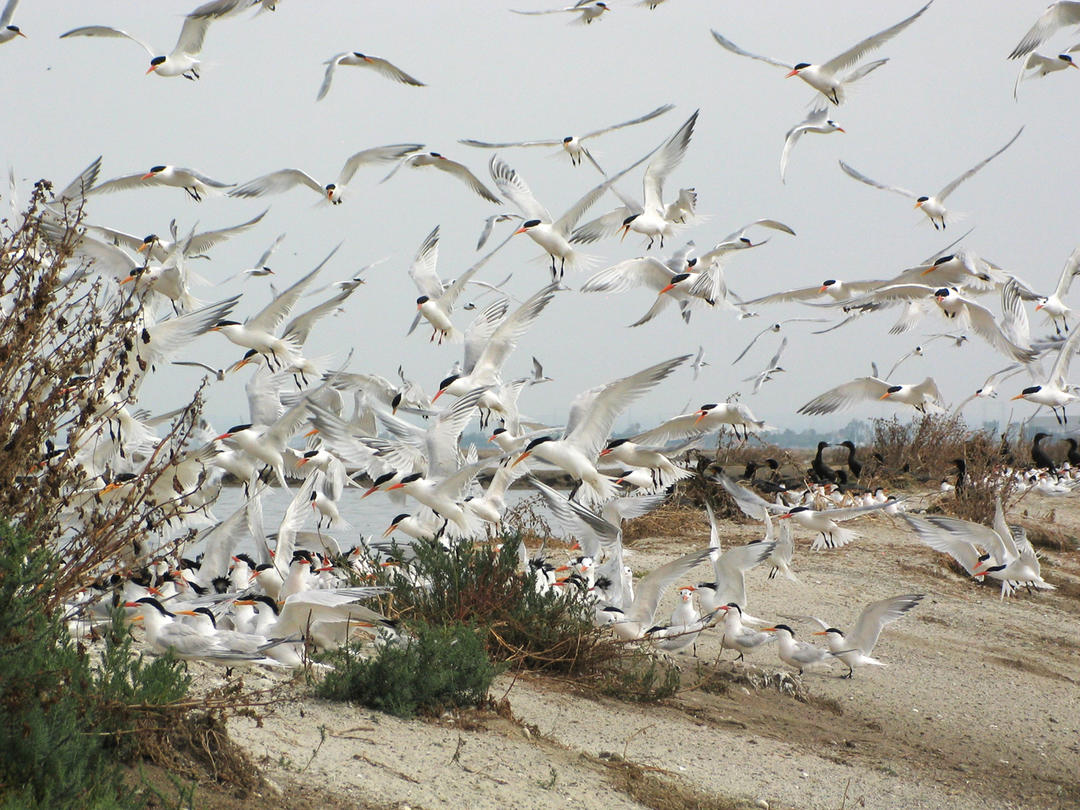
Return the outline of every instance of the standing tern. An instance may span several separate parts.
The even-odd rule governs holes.
[[[387,78],[400,83],[412,86],[421,87],[426,85],[385,59],[368,55],[358,52],[344,52],[335,55],[326,61],[326,72],[316,100],[322,100],[328,93],[337,67],[342,65],[364,67],[370,68]]]
[[[395,144],[364,150],[354,154],[345,161],[336,182],[322,185],[308,174],[300,169],[289,168],[276,171],[250,181],[230,191],[228,196],[250,198],[285,192],[298,185],[306,186],[336,205],[344,201],[344,195],[347,186],[361,166],[374,163],[395,161],[422,148],[423,144]]]
[[[123,176],[103,182],[88,191],[88,195],[145,187],[168,186],[182,188],[197,202],[204,196],[235,185],[215,180],[195,170],[168,165],[156,165],[144,173],[137,173]]]
[[[84,26],[65,32],[60,38],[83,36],[90,37],[126,38],[140,45],[151,58],[147,74],[152,72],[163,77],[183,76],[190,80],[199,79],[200,55],[210,23],[217,18],[225,15],[221,12],[214,12],[217,7],[231,10],[231,0],[206,4],[185,17],[176,45],[168,55],[156,55],[155,50],[143,41],[122,30],[106,26]]]
[[[828,105],[814,108],[804,120],[793,127],[786,133],[785,140],[780,160],[780,174],[782,182],[786,183],[786,170],[791,151],[803,134],[809,133],[826,134],[837,132],[844,133],[844,129],[828,116]]]
[[[591,131],[583,135],[569,135],[561,138],[516,142],[489,142],[471,139],[460,139],[460,143],[474,147],[492,149],[541,146],[546,147],[561,147],[568,154],[573,165],[580,165],[583,156],[589,159],[595,167],[603,173],[584,142],[588,140],[618,129],[649,121],[673,109],[675,105],[665,104],[642,116],[617,124]]]
[[[883,184],[866,176],[842,161],[838,162],[843,171],[854,179],[872,187],[892,192],[913,199],[916,207],[921,209],[936,230],[945,228],[948,220],[952,217],[944,204],[947,197],[962,183],[971,177],[987,164],[1011,146],[1025,128],[1021,127],[1013,137],[1002,147],[953,180],[932,196],[920,195],[904,188]]]
[[[852,631],[846,634],[839,629],[815,617],[808,617],[822,628],[816,635],[824,635],[832,654],[848,666],[849,670],[845,678],[852,678],[856,667],[869,665],[884,666],[882,662],[872,658],[871,654],[884,626],[901,618],[924,598],[924,594],[905,594],[870,603],[861,612]]]
[[[11,24],[11,20],[18,4],[19,0],[8,0],[0,16],[0,44],[6,43],[17,37],[27,37],[17,25]]]
[[[712,34],[721,46],[738,55],[745,56],[790,70],[786,77],[797,76],[823,95],[831,104],[840,105],[845,98],[844,85],[856,81],[886,61],[880,60],[860,66],[842,77],[839,73],[852,67],[866,54],[878,48],[900,32],[924,13],[931,3],[929,2],[915,13],[896,24],[865,39],[821,65],[802,62],[793,65],[770,57],[753,54],[740,48],[714,30]]]
[[[1080,3],[1073,0],[1061,0],[1051,3],[1028,31],[1009,55],[1009,59],[1017,59],[1029,53],[1039,46],[1046,39],[1062,28],[1074,25],[1080,25]]]
[[[832,660],[830,651],[816,646],[808,642],[796,640],[792,628],[785,624],[778,624],[773,627],[765,628],[763,632],[776,633],[778,640],[778,651],[781,661],[791,667],[797,669],[800,675],[807,669]]]

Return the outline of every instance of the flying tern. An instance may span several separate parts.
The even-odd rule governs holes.
[[[582,135],[569,135],[561,138],[515,142],[489,142],[471,139],[461,139],[459,143],[479,148],[496,149],[518,147],[562,147],[569,156],[573,165],[580,165],[583,155],[603,174],[584,142],[609,132],[648,121],[673,109],[674,105],[665,104],[642,116],[614,125],[594,130]]]
[[[1057,2],[1051,3],[1028,31],[1009,55],[1010,60],[1019,58],[1031,52],[1049,37],[1062,28],[1074,25],[1080,25],[1080,3],[1073,0],[1060,0]]]
[[[888,399],[892,402],[909,405],[921,412],[933,411],[940,412],[943,407],[943,398],[933,379],[928,377],[918,384],[897,385],[875,376],[858,378],[835,387],[814,398],[798,409],[797,414],[818,415],[840,412],[855,407],[863,402]]]
[[[777,516],[778,520],[791,519],[804,528],[820,533],[820,538],[816,537],[811,547],[813,550],[838,548],[848,544],[859,536],[856,532],[839,526],[839,522],[855,518],[865,514],[883,509],[888,505],[888,502],[864,506],[823,510],[821,511],[803,506],[794,507],[787,513]]]
[[[1021,82],[1027,80],[1044,77],[1052,73],[1079,67],[1068,53],[1062,53],[1052,57],[1044,56],[1037,53],[1031,53],[1023,64],[1015,82],[1013,91],[1014,99],[1018,99],[1018,89]],[[1074,46],[1069,52],[1080,50],[1080,46]]]
[[[142,40],[122,30],[106,26],[84,26],[65,32],[59,38],[84,37],[126,38],[140,45],[151,58],[147,74],[152,72],[163,77],[183,76],[191,80],[199,79],[200,55],[209,25],[215,18],[223,16],[225,11],[232,10],[233,0],[217,0],[208,3],[186,16],[175,46],[169,54],[162,56]]]
[[[537,200],[528,186],[518,173],[496,154],[489,163],[489,170],[495,183],[502,195],[528,217],[513,234],[525,233],[547,253],[551,260],[552,278],[561,277],[567,263],[574,267],[584,263],[585,259],[574,250],[570,240],[572,231],[584,212],[594,204],[612,184],[652,155],[653,150],[627,168],[593,188],[582,197],[557,220],[553,220],[545,207]],[[560,262],[556,274],[556,258]]]
[[[861,41],[832,59],[820,65],[802,62],[793,65],[770,57],[751,53],[740,48],[714,30],[712,34],[721,46],[738,55],[750,57],[789,70],[787,77],[797,76],[823,95],[832,104],[840,105],[845,99],[844,86],[861,78],[887,60],[880,60],[862,65],[843,76],[839,73],[855,66],[858,61],[869,52],[878,48],[903,30],[924,13],[929,6],[929,2],[915,13],[896,24]]]
[[[1014,143],[1024,129],[1022,126],[1013,137],[1002,147],[953,180],[932,196],[920,195],[904,188],[883,184],[864,175],[844,162],[838,161],[842,170],[852,178],[875,188],[892,192],[909,198],[915,201],[915,207],[920,208],[929,220],[935,229],[944,229],[951,216],[944,204],[947,197],[962,183],[971,177]]]
[[[615,495],[614,481],[597,470],[595,462],[609,435],[616,418],[637,399],[665,379],[681,364],[691,357],[684,355],[654,365],[628,376],[581,393],[572,401],[567,424],[561,437],[543,436],[531,441],[513,463],[518,464],[531,454],[567,472],[583,484],[584,501],[603,503]]]
[[[802,135],[809,133],[826,134],[837,132],[843,133],[846,131],[842,127],[828,116],[828,105],[814,108],[804,120],[793,127],[786,133],[785,140],[780,160],[780,174],[782,182],[786,183],[786,170],[791,152]]]
[[[543,15],[557,13],[576,13],[580,16],[571,22],[583,24],[590,24],[601,17],[604,13],[610,10],[609,6],[604,2],[594,2],[594,0],[579,0],[575,5],[555,9],[537,10],[523,10],[509,9],[514,13],[524,15]]]
[[[201,201],[202,197],[236,185],[215,180],[195,170],[167,165],[155,165],[146,172],[122,176],[103,182],[91,189],[87,194],[97,194],[137,188],[163,186],[182,188],[196,201]]]
[[[337,66],[353,66],[370,68],[387,78],[403,84],[420,87],[426,84],[408,74],[385,59],[356,52],[344,52],[335,55],[325,62],[327,66],[323,82],[318,93],[316,100],[321,100],[328,94]]]
[[[19,1],[20,0],[8,0],[0,16],[0,44],[6,43],[17,37],[27,37],[18,26],[11,24],[11,21]]]
[[[475,193],[486,201],[498,204],[502,201],[492,192],[464,165],[448,158],[437,152],[430,152],[425,154],[417,154],[403,157],[394,168],[381,182],[388,180],[403,166],[414,168],[433,167],[450,175],[461,181]]]
[[[344,195],[348,184],[360,167],[369,164],[399,160],[409,154],[422,148],[422,144],[395,144],[364,150],[356,153],[346,160],[339,174],[337,181],[323,185],[302,170],[290,168],[279,170],[252,180],[230,191],[228,196],[247,198],[257,197],[285,192],[298,185],[306,186],[336,205],[344,201]]]
[[[1065,407],[1080,397],[1075,386],[1068,384],[1067,377],[1072,357],[1077,353],[1080,336],[1080,328],[1074,328],[1068,339],[1062,344],[1048,378],[1045,383],[1026,387],[1011,399],[1024,399],[1035,404],[1051,408],[1059,424],[1067,424]]]
[[[649,238],[648,249],[657,241],[663,247],[664,238],[674,233],[676,223],[668,219],[667,208],[662,199],[663,185],[669,175],[681,162],[688,148],[700,111],[695,111],[679,129],[660,147],[647,166],[643,181],[643,202],[620,195],[612,184],[612,189],[623,202],[623,206],[575,229],[570,240],[576,243],[592,243],[621,230],[624,238],[630,230]]]

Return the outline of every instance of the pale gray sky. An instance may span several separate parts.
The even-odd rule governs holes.
[[[1079,237],[1075,203],[1080,77],[1068,71],[1022,85],[1018,104],[1011,95],[1019,64],[1005,58],[1046,4],[1041,0],[978,2],[939,0],[913,25],[868,58],[889,57],[833,115],[848,134],[804,137],[794,152],[784,186],[777,165],[786,130],[804,117],[813,91],[779,69],[723,51],[708,33],[713,27],[746,49],[791,61],[821,62],[917,10],[919,0],[730,3],[672,0],[654,10],[619,1],[596,25],[569,26],[561,15],[519,17],[507,8],[545,8],[543,0],[456,3],[281,0],[276,13],[214,22],[206,39],[202,81],[144,76],[148,59],[136,44],[118,40],[56,38],[76,25],[103,24],[122,28],[167,51],[193,1],[61,3],[23,0],[13,20],[29,37],[0,46],[0,90],[5,100],[0,136],[0,161],[14,166],[19,181],[50,177],[62,185],[99,153],[104,155],[103,180],[163,163],[192,167],[224,181],[242,182],[278,168],[298,167],[329,183],[348,155],[371,146],[412,140],[468,164],[486,182],[489,152],[458,145],[457,138],[508,140],[561,136],[621,121],[670,101],[678,108],[657,120],[604,137],[594,149],[605,167],[620,169],[669,136],[697,107],[702,111],[686,159],[670,178],[668,192],[695,185],[703,221],[667,245],[672,250],[691,237],[702,250],[747,221],[770,216],[792,225],[798,236],[773,235],[769,245],[737,255],[728,268],[728,285],[747,298],[823,280],[887,277],[926,258],[972,225],[967,246],[1049,293]],[[289,234],[273,263],[282,283],[307,272],[342,238],[345,245],[323,274],[328,282],[385,256],[343,314],[318,326],[306,354],[355,352],[350,369],[394,375],[399,362],[430,391],[460,352],[456,346],[431,347],[423,330],[405,339],[417,294],[405,272],[418,245],[435,224],[443,226],[439,273],[452,278],[475,260],[474,245],[484,217],[499,210],[440,173],[410,170],[379,186],[384,168],[361,169],[341,207],[320,206],[305,188],[262,200],[211,199],[197,205],[175,188],[132,191],[93,198],[89,220],[138,234],[166,230],[170,218],[207,229],[240,222],[271,205],[261,227],[221,247],[195,270],[214,280],[248,267],[280,231]],[[794,417],[795,408],[835,384],[869,373],[871,359],[886,369],[944,321],[903,336],[888,336],[889,312],[821,337],[793,330],[782,374],[754,397],[740,380],[758,370],[775,350],[780,337],[764,337],[734,370],[729,361],[769,320],[815,312],[799,305],[775,306],[741,323],[721,312],[697,312],[687,328],[673,310],[638,330],[625,328],[650,306],[652,295],[642,289],[615,297],[561,294],[507,364],[507,377],[525,374],[534,353],[557,382],[529,390],[521,408],[536,417],[562,421],[574,393],[704,344],[710,365],[695,384],[686,368],[634,407],[633,420],[659,419],[740,390],[759,417],[780,426],[832,425],[893,412],[875,403],[834,419]],[[967,218],[942,236],[902,198],[857,184],[839,171],[838,158],[885,182],[933,192],[1005,143],[1022,124],[1027,128],[1013,147],[958,190],[949,202]],[[976,338],[960,351],[936,343],[895,375],[900,383],[934,375],[947,399],[959,402],[1006,362]],[[598,180],[595,171],[533,149],[501,151],[556,216]],[[548,272],[533,243],[520,235],[479,276],[493,282],[514,271],[508,290],[522,299],[546,283]],[[409,88],[356,68],[340,68],[328,98],[315,103],[326,57],[349,49],[386,57],[430,86]],[[165,409],[186,395],[200,379],[194,371],[172,368],[144,387],[143,406]],[[209,414],[221,426],[246,421],[244,375],[211,389]],[[219,335],[207,335],[183,355],[220,365],[243,354]],[[644,252],[638,239],[587,246],[597,268]],[[255,279],[235,314],[244,318],[265,304],[268,289]],[[969,422],[1008,415],[1007,402],[968,410]],[[194,292],[208,303],[240,289],[231,285]],[[1077,41],[1061,32],[1041,52],[1056,53]],[[1033,332],[1042,334],[1042,316],[1032,313]],[[640,194],[640,174],[623,187]],[[575,288],[587,277],[576,273],[565,280]],[[591,214],[615,207],[609,196]],[[1011,402],[1026,417],[1035,406]]]

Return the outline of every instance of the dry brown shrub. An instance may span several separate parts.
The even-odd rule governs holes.
[[[671,537],[684,538],[700,536],[701,532],[708,530],[707,520],[702,507],[666,503],[648,514],[625,522],[623,529],[623,539],[625,543],[631,543],[635,540],[652,537]]]

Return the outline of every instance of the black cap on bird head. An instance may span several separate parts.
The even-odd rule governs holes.
[[[552,441],[554,437],[548,436],[544,436],[535,439],[529,442],[525,449],[526,452],[530,451],[537,446],[545,442]]]
[[[159,173],[163,171],[167,168],[165,165],[155,165],[150,168],[149,173],[154,174]],[[157,57],[151,61],[151,64],[160,64],[165,61],[165,57]]]
[[[416,303],[420,306],[430,300],[428,295],[421,295],[416,299]]]
[[[674,285],[686,280],[690,277],[690,273],[679,273],[671,277],[670,284]]]
[[[502,433],[506,432],[506,428],[504,427],[499,427],[494,429],[492,435],[495,436],[502,434]]]
[[[902,390],[903,386],[899,385],[890,386],[887,390],[887,394],[893,394],[898,392]]]
[[[373,481],[373,486],[378,487],[390,481],[397,475],[396,470],[382,474]]]
[[[230,320],[221,320],[215,323],[214,328],[219,328],[227,326],[236,325],[241,325],[238,321]]]
[[[423,477],[422,473],[416,472],[402,478],[400,483],[410,483],[419,480]]]
[[[564,137],[563,142],[564,144],[567,143],[571,142],[573,140],[573,136],[568,136]]]
[[[929,200],[929,196],[921,196],[916,199],[917,203],[923,203]]]
[[[1042,387],[1041,385],[1037,385],[1024,388],[1021,395],[1028,395],[1036,393],[1040,391]]]
[[[541,220],[537,219],[532,219],[527,221],[523,222],[521,227],[526,229],[531,228],[537,226],[541,224]]]
[[[233,434],[243,431],[253,426],[250,422],[245,424],[242,424],[231,427],[226,433]]]
[[[398,524],[403,520],[411,516],[407,513],[402,513],[397,515],[392,519],[391,524],[392,526],[396,526]]]
[[[794,66],[793,70],[798,71],[810,67],[811,63],[800,62]]]
[[[439,386],[439,390],[442,391],[448,387],[454,382],[462,376],[458,374],[454,374],[445,378],[440,382]]]
[[[624,227],[629,225],[640,216],[640,213],[636,213],[629,216],[623,220],[622,224]]]
[[[933,264],[935,267],[951,261],[955,258],[955,254],[948,254],[950,255],[943,256],[934,261]]]
[[[621,439],[616,439],[611,441],[606,445],[606,449],[613,449],[622,445],[628,442],[628,439],[623,438]]]

